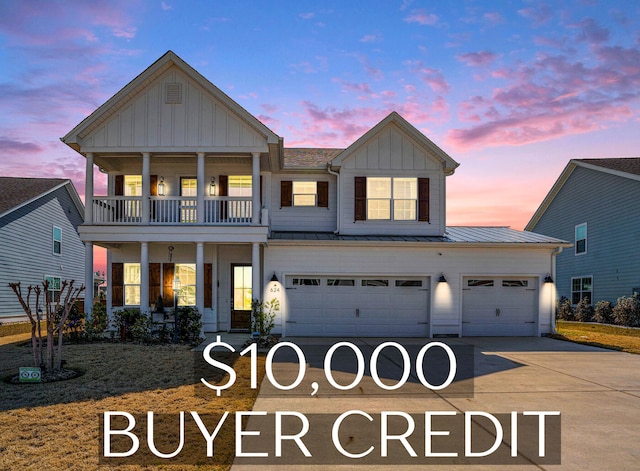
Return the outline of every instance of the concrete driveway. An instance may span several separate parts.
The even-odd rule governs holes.
[[[326,425],[322,436],[310,432],[301,439],[318,461],[305,458],[295,440],[284,441],[282,456],[296,456],[291,462],[275,457],[273,427],[263,427],[257,417],[251,417],[245,430],[260,431],[261,435],[247,441],[245,450],[264,451],[274,458],[271,465],[261,462],[260,469],[277,471],[284,464],[294,464],[296,469],[366,469],[383,470],[405,464],[401,469],[429,469],[442,468],[437,460],[417,461],[411,458],[399,439],[389,443],[388,458],[381,458],[380,429],[376,426],[380,411],[402,411],[417,419],[415,435],[422,446],[419,456],[424,458],[425,436],[424,411],[448,411],[456,414],[456,424],[463,424],[464,411],[482,411],[497,416],[522,411],[559,411],[561,415],[561,464],[546,464],[531,451],[539,451],[535,429],[521,428],[518,436],[519,450],[518,461],[508,461],[511,441],[510,426],[505,427],[502,444],[488,461],[466,458],[462,452],[445,470],[495,469],[497,464],[510,463],[507,469],[616,470],[640,470],[640,356],[617,352],[545,338],[480,338],[438,339],[463,353],[473,351],[474,378],[463,377],[458,383],[462,389],[434,392],[426,389],[417,380],[413,371],[405,386],[397,391],[383,391],[372,382],[369,367],[358,387],[342,392],[329,385],[322,367],[327,348],[339,341],[350,341],[368,358],[375,347],[388,339],[328,339],[286,338],[299,346],[304,353],[307,366],[303,381],[292,391],[278,391],[265,377],[253,411],[266,411],[270,417],[277,411],[291,411],[311,417],[312,428],[317,417],[334,419],[344,412],[356,409],[376,417],[375,423],[360,415],[354,415],[342,423],[352,422],[340,444],[355,454],[372,446],[376,449],[364,459],[322,460],[323,456],[336,452]],[[285,348],[275,356],[274,377],[282,386],[293,383],[299,372],[293,350]],[[352,351],[342,347],[333,360],[331,367],[336,383],[344,385],[354,380],[357,368]],[[379,376],[391,384],[400,377],[402,358],[393,348],[388,348],[377,358]],[[456,436],[452,422],[433,422],[433,431],[451,430],[449,437],[432,435],[433,451],[450,451],[455,438],[456,449],[463,450],[464,434]],[[479,426],[480,433],[472,432],[475,450],[487,450],[495,440],[495,426],[480,417],[472,421],[474,427]],[[396,339],[406,348],[413,363],[418,351],[427,341],[419,339]],[[250,457],[247,462],[237,458],[232,471],[256,470]],[[286,416],[291,426],[290,435],[299,432],[303,424],[297,417]],[[407,428],[407,419],[400,418],[398,434]],[[457,362],[464,364],[466,360],[460,357]]]

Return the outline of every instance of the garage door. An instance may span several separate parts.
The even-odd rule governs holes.
[[[423,337],[428,335],[428,327],[429,279],[412,277],[359,277],[342,275],[340,276],[288,276],[286,280],[286,291],[288,307],[288,316],[285,327],[287,336],[346,336]]]
[[[501,277],[471,277],[463,279],[462,336],[537,336],[537,278]]]

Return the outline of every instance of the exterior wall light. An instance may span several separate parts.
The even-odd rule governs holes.
[[[164,177],[162,176],[161,175],[157,190],[159,196],[165,196],[165,188]]]
[[[211,196],[215,196],[215,187],[216,189],[215,177],[211,177],[211,181],[209,187],[209,195]]]
[[[447,281],[444,275],[445,274],[441,274],[438,280],[439,283],[447,283]]]
[[[544,283],[553,283],[554,281],[550,274],[548,273],[544,279]]]
[[[279,281],[275,272],[274,272],[273,276],[272,276],[270,281],[273,282],[279,282]]]

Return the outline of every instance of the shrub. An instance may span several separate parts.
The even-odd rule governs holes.
[[[141,312],[138,308],[126,308],[122,310],[114,312],[112,324],[120,333],[120,340],[133,340],[132,328],[143,314]]]
[[[69,340],[76,342],[80,340],[84,327],[84,313],[80,312],[76,303],[73,304],[65,321],[63,330]],[[64,312],[64,306],[60,305],[54,316],[54,322],[59,323],[63,316]]]
[[[556,315],[557,319],[566,320],[570,321],[574,319],[573,309],[571,303],[569,299],[563,296],[557,301],[556,308]]]
[[[270,333],[274,326],[275,314],[280,308],[279,300],[275,298],[267,302],[254,300],[252,304],[252,332],[258,332],[262,338],[270,335]]]
[[[200,334],[202,326],[201,315],[198,309],[188,306],[178,308],[177,324],[178,334],[178,342],[193,345],[197,345],[201,339]]]
[[[593,317],[594,311],[593,307],[591,306],[589,298],[585,297],[578,303],[575,310],[574,315],[575,320],[581,322],[587,322],[591,321],[592,317]]]
[[[85,336],[89,341],[99,337],[104,333],[108,326],[108,317],[106,307],[100,302],[96,302],[93,306],[91,318],[90,318],[89,322],[85,322]]]
[[[629,297],[622,296],[618,299],[616,304],[612,311],[612,317],[615,324],[626,326],[640,326],[640,301],[637,295]]]
[[[152,338],[152,320],[150,316],[145,315],[141,314],[140,316],[136,318],[134,323],[129,327],[129,331],[133,340],[143,342],[150,342]]]
[[[612,322],[612,303],[608,301],[600,301],[596,304],[595,313],[594,311],[593,321],[600,323],[608,324]]]

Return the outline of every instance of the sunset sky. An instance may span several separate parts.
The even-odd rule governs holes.
[[[84,159],[58,140],[168,50],[172,50],[283,138],[286,146],[346,147],[394,109],[462,164],[448,182],[447,212],[449,225],[507,225],[522,230],[570,158],[630,157],[640,155],[640,4],[626,0],[524,1],[343,1],[144,1],[3,1],[0,19],[0,176],[71,177],[80,194],[84,194]],[[105,192],[105,179],[97,181],[97,195]]]

